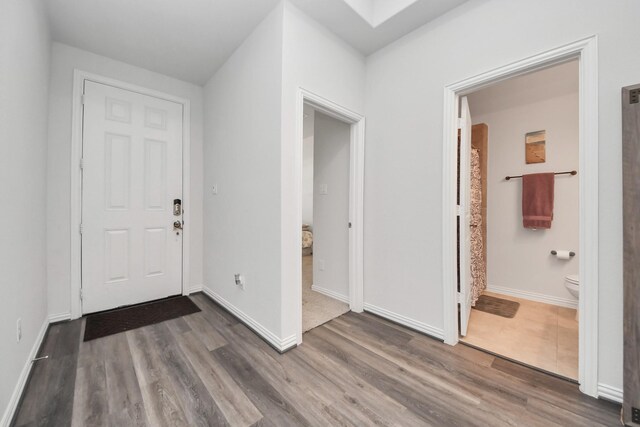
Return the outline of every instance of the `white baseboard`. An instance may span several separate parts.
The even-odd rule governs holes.
[[[545,303],[558,306],[576,309],[578,306],[578,301],[568,298],[563,298],[527,291],[518,290],[516,289],[498,286],[488,286],[486,290],[490,292],[525,299],[533,301]]]
[[[65,313],[61,313],[49,315],[48,320],[49,324],[70,320],[71,318],[71,314],[72,313],[69,312]]]
[[[348,304],[349,302],[349,297],[346,295],[341,294],[332,290],[315,285],[312,285],[311,289],[319,293],[323,294],[327,296],[346,303]]]
[[[185,293],[186,295],[190,295],[194,293],[201,292],[203,291],[203,285],[201,284],[199,285],[193,285],[185,289]]]
[[[598,398],[603,398],[614,402],[621,403],[623,402],[623,390],[605,384],[599,383],[598,386]]]
[[[407,317],[390,311],[365,302],[364,305],[364,310],[372,313],[417,331],[441,340],[445,339],[443,330],[415,320],[411,319]]]
[[[19,377],[6,409],[0,422],[0,427],[8,427],[13,418],[31,370],[32,366],[32,360],[35,358],[45,336],[50,321],[46,318],[37,336]]]
[[[266,341],[273,347],[280,352],[283,352],[289,350],[297,344],[297,338],[295,334],[285,338],[281,338],[272,332],[219,295],[212,290],[205,286],[202,287],[202,292],[227,310]]]

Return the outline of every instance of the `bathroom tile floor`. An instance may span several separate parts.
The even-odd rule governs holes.
[[[488,295],[519,302],[520,307],[515,317],[510,319],[472,309],[467,336],[461,338],[461,341],[502,356],[563,376],[574,380],[578,379],[578,323],[576,319],[576,310],[488,292],[484,293]]]

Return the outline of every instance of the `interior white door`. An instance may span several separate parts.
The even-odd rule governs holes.
[[[459,284],[460,288],[459,295],[460,327],[460,334],[464,337],[467,333],[469,319],[471,311],[471,289],[472,283],[470,261],[470,158],[472,123],[467,97],[463,97],[461,101],[460,128],[460,153],[459,172],[460,176],[459,183],[460,200],[459,209],[460,226],[459,227],[459,263],[460,267],[459,276]]]
[[[182,143],[183,113],[181,104],[85,80],[84,93],[82,182],[82,307],[84,314],[180,294],[182,290],[182,210],[174,211],[174,199],[182,199]]]

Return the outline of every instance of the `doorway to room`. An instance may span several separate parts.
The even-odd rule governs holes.
[[[576,176],[571,175],[571,170],[548,170],[543,172],[570,172],[559,176],[558,180],[565,178],[578,181],[578,250],[572,251],[563,245],[546,248],[548,261],[569,262],[570,252],[575,252],[581,258],[578,266],[579,294],[577,306],[578,322],[578,368],[577,379],[581,391],[591,396],[598,397],[598,250],[598,153],[597,40],[595,36],[565,45],[445,86],[444,109],[443,165],[443,260],[444,342],[453,345],[459,342],[462,324],[471,312],[471,300],[469,286],[470,273],[464,266],[458,267],[458,217],[461,222],[460,228],[468,233],[469,221],[468,205],[458,204],[457,191],[458,128],[466,120],[461,120],[462,98],[468,95],[507,80],[576,60],[578,79],[578,164]],[[462,144],[461,160],[470,168],[470,145]],[[516,178],[507,181],[503,176],[503,183],[523,185],[518,171],[508,173]],[[561,280],[556,286],[570,294],[569,287]],[[523,138],[517,138],[522,145],[521,156],[525,156],[526,150]],[[489,124],[489,147],[491,147],[491,125]],[[470,257],[470,252],[462,249],[460,253]],[[460,256],[461,263],[465,263],[465,256]],[[491,181],[487,192],[491,195]],[[491,248],[490,238],[486,245]],[[467,140],[471,139],[470,131]]]
[[[302,231],[302,327],[305,332],[349,311],[349,197],[350,125],[315,110],[309,105],[305,105],[304,109]]]
[[[579,291],[579,183],[575,176],[579,171],[579,135],[578,116],[579,101],[578,60],[573,60],[497,83],[461,97],[460,166],[459,200],[467,216],[459,218],[460,304],[460,333],[462,342],[575,381],[578,377],[579,329],[577,311]]]
[[[297,95],[296,122],[297,142],[294,153],[295,163],[294,173],[297,190],[290,194],[297,207],[296,221],[292,223],[291,235],[295,238],[296,252],[289,250],[287,258],[297,270],[292,277],[296,278],[295,306],[290,307],[296,312],[297,323],[296,342],[301,345],[303,331],[323,322],[321,317],[313,323],[304,321],[303,296],[303,283],[307,286],[308,295],[316,296],[321,295],[348,305],[348,311],[363,312],[363,207],[364,185],[364,134],[365,120],[363,116],[316,94],[300,88]],[[313,157],[308,150],[305,158],[304,148],[310,149],[309,140],[304,140],[313,134]],[[301,249],[304,234],[307,240],[306,247]],[[308,126],[312,116],[313,116],[313,133]],[[303,218],[312,223],[304,226]],[[303,278],[303,269],[306,274],[306,282]],[[308,168],[313,163],[313,172]],[[301,250],[305,251],[301,260]],[[315,181],[310,185],[311,177]],[[305,120],[307,127],[305,136]],[[305,192],[305,176],[307,184]]]

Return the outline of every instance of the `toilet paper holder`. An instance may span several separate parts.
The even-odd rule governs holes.
[[[575,256],[575,252],[571,251],[569,252],[569,256],[573,257]],[[551,250],[551,255],[557,255],[557,251],[555,250]]]

